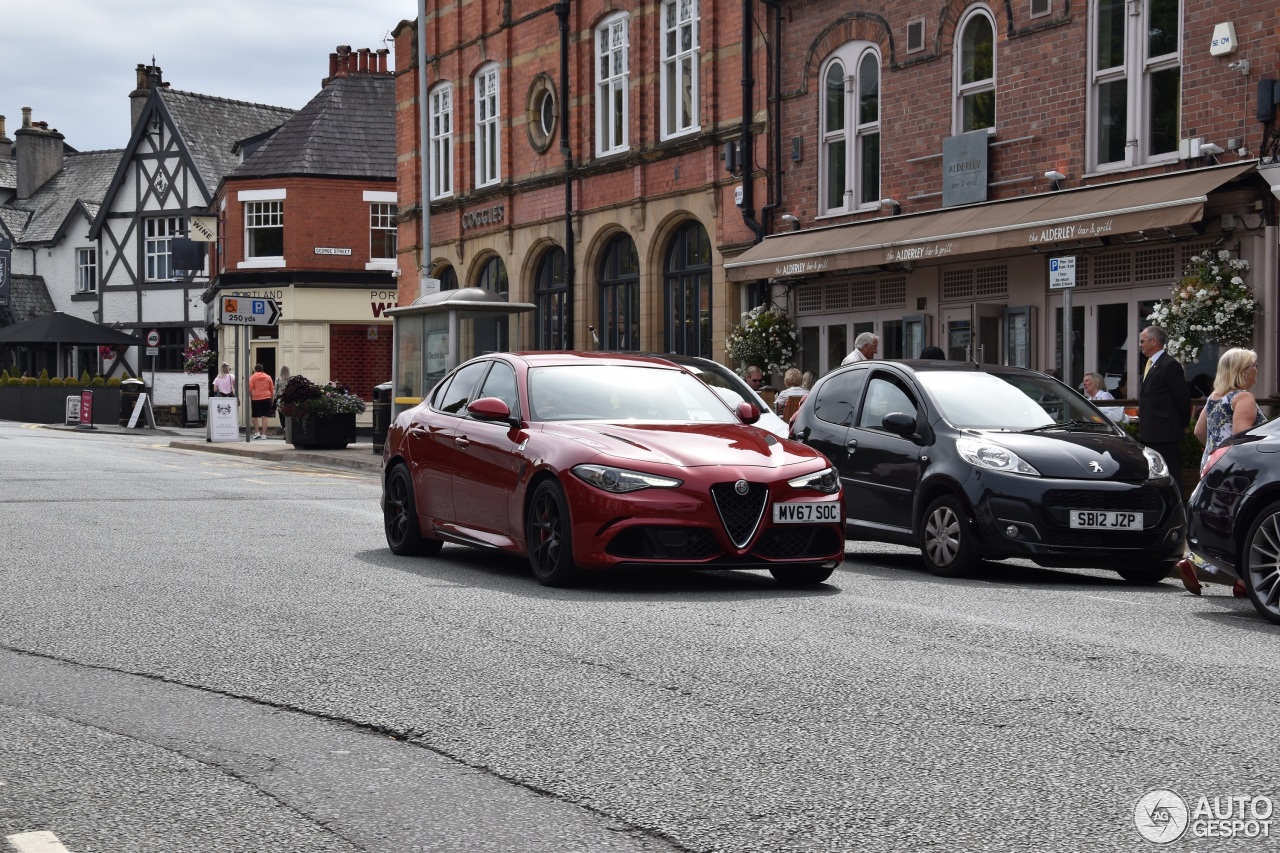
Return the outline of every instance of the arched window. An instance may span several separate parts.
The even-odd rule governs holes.
[[[610,241],[601,262],[599,273],[601,347],[607,350],[640,350],[640,330],[639,264],[635,243],[628,234],[619,234]]]
[[[535,316],[536,329],[534,347],[542,350],[566,349],[570,346],[566,313],[568,291],[565,273],[565,253],[558,245],[544,253],[537,267],[534,291],[536,309]]]
[[[980,7],[973,10],[962,19],[957,30],[959,36],[956,41],[955,100],[955,133],[995,127],[996,108],[994,20],[986,9]]]
[[[825,214],[846,212],[878,205],[880,194],[880,62],[878,54],[870,43],[856,42],[842,46],[829,59],[822,71],[821,138],[822,151],[819,163],[821,185],[820,212]]]
[[[677,354],[712,357],[711,307],[712,303],[711,267],[711,245],[706,231],[699,221],[690,221],[680,228],[673,237],[664,260],[664,291],[667,310],[666,349]]]
[[[437,271],[437,276],[440,283],[440,287],[441,291],[458,289],[458,280],[456,270],[451,266],[447,266]]]
[[[496,318],[475,319],[474,331],[477,353],[509,350],[509,324],[507,315]],[[509,296],[507,272],[501,259],[494,255],[482,267],[475,286],[498,293],[505,299]]]

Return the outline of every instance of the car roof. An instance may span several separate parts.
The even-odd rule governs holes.
[[[526,351],[485,354],[489,356],[506,356],[524,361],[528,367],[559,366],[588,363],[610,365],[624,365],[628,364],[667,369],[674,369],[672,365],[663,358],[636,353],[580,351],[560,351]]]
[[[981,364],[965,361],[950,361],[930,359],[915,359],[893,360],[884,359],[856,362],[845,367],[859,365],[864,367],[890,364],[905,368],[915,373],[938,372],[949,372],[986,373],[998,375],[1017,375],[1046,376],[1042,372],[1020,367],[990,364]]]

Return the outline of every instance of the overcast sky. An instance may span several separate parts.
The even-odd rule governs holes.
[[[155,60],[172,89],[297,109],[314,97],[328,71],[328,56],[340,43],[359,49],[393,48],[389,34],[403,20],[416,20],[417,0],[192,0],[157,3],[117,0],[1,0],[0,53],[5,69],[0,77],[0,109],[9,139],[21,125],[22,107],[33,108],[32,121],[44,121],[65,135],[67,144],[82,151],[125,147],[130,133],[129,93],[135,89],[137,64]]]

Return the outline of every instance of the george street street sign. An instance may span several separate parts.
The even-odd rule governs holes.
[[[228,296],[223,295],[221,299],[220,321],[223,325],[270,326],[277,325],[280,314],[279,305],[274,299],[258,297]]]

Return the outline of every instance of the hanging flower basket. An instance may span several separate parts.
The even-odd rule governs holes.
[[[1251,268],[1247,261],[1235,258],[1225,249],[1192,256],[1181,280],[1173,286],[1171,299],[1157,304],[1146,319],[1168,332],[1166,347],[1172,355],[1184,364],[1194,361],[1208,342],[1216,342],[1224,347],[1252,345],[1258,304],[1243,277]]]
[[[730,331],[726,339],[726,351],[729,357],[738,363],[738,371],[743,374],[750,365],[758,366],[766,373],[781,373],[794,364],[793,359],[798,349],[799,334],[786,312],[780,309],[759,306],[743,314],[741,324]]]
[[[184,361],[184,372],[193,374],[206,373],[212,368],[215,355],[209,347],[207,340],[203,338],[194,338],[183,351]]]

